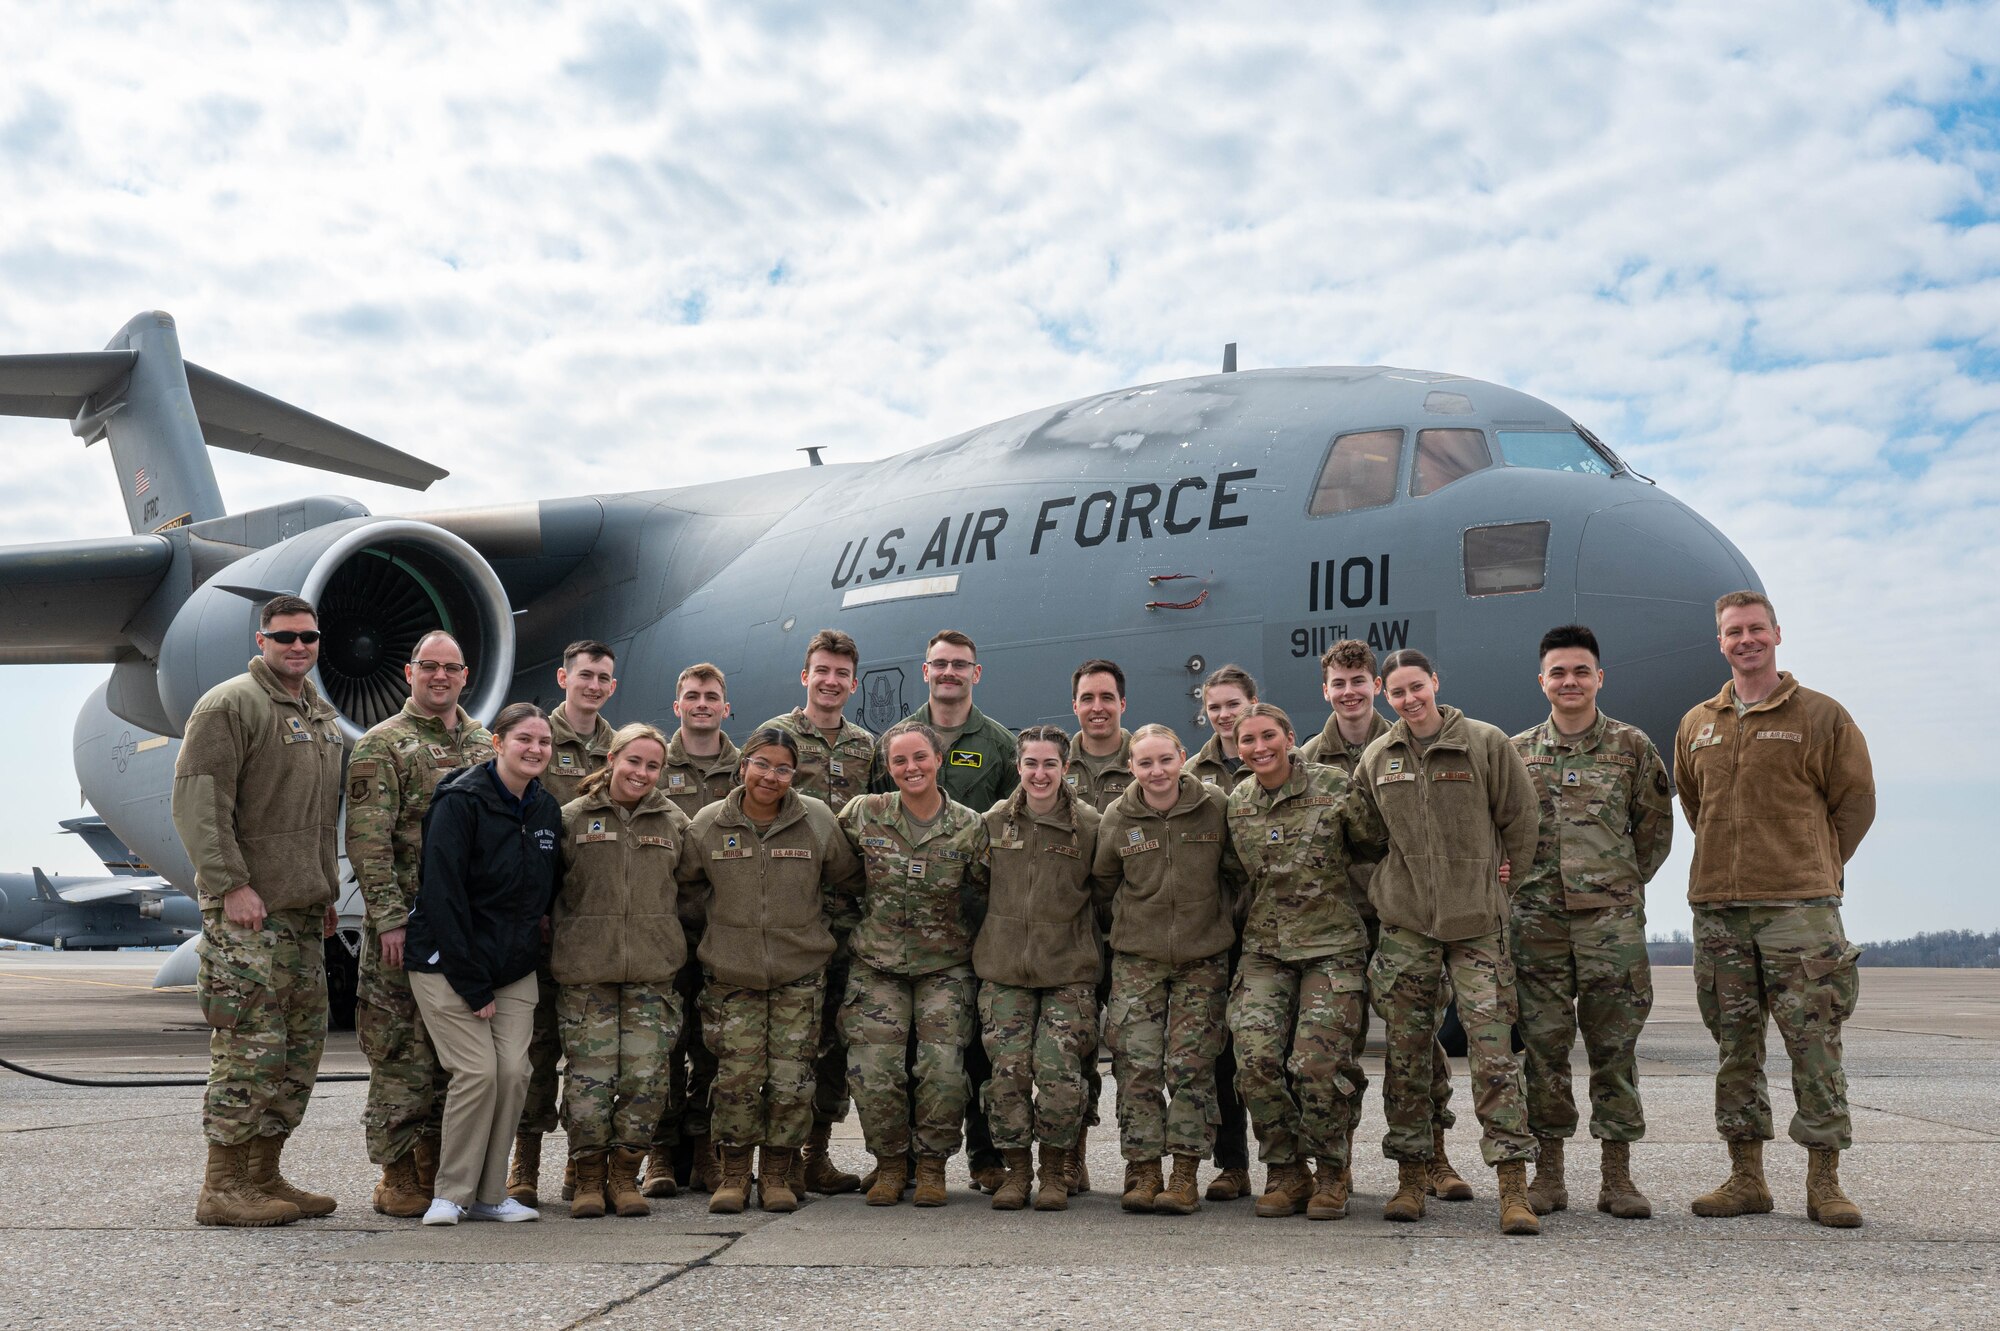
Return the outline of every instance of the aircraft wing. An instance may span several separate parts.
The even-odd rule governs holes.
[[[165,538],[151,534],[0,548],[0,664],[114,662],[131,649],[123,630],[164,578],[172,557],[172,546]]]
[[[184,362],[188,386],[205,441],[213,447],[281,460],[317,469],[421,490],[449,474],[446,470],[189,362]]]

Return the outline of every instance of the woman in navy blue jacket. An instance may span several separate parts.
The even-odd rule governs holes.
[[[537,779],[550,761],[551,733],[546,715],[533,704],[517,703],[503,709],[492,726],[496,758],[455,774],[438,786],[425,818],[418,894],[409,916],[404,956],[412,991],[440,1062],[450,1074],[434,1199],[423,1220],[426,1225],[454,1225],[461,1219],[520,1221],[539,1219],[537,1212],[507,1197],[505,1184],[511,1143],[526,1098],[533,1017],[538,995],[536,977],[548,912],[560,880],[560,807]]]

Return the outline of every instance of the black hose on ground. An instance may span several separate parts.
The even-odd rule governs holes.
[[[0,1057],[0,1067],[24,1076],[63,1085],[87,1088],[125,1089],[203,1087],[208,1085],[208,1078],[144,1079],[84,1079],[36,1070]],[[369,1074],[361,1073],[343,1074],[318,1074],[314,1083],[366,1082]]]

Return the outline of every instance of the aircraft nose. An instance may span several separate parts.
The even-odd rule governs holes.
[[[1714,694],[1727,672],[1715,646],[1713,601],[1730,590],[1762,589],[1762,581],[1734,545],[1700,516],[1672,497],[1658,494],[1597,510],[1588,517],[1580,540],[1576,596],[1578,623],[1616,625],[1616,634],[1600,634],[1606,673],[1606,711],[1643,728],[1666,752],[1681,714],[1698,701]]]

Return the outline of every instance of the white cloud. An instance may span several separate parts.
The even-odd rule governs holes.
[[[1450,4],[1280,7],[1253,20],[1196,5],[988,7],[762,5],[487,7],[479,11],[333,6],[19,7],[0,64],[0,350],[95,348],[138,308],[169,309],[195,361],[454,468],[427,497],[222,454],[215,465],[234,507],[330,488],[396,512],[793,466],[799,444],[830,444],[837,460],[880,456],[1051,402],[1215,368],[1223,341],[1239,341],[1244,365],[1397,362],[1504,381],[1572,411],[1730,534],[1762,572],[1787,615],[1789,662],[1863,714],[1890,782],[1950,777],[2000,795],[1975,752],[1997,716],[1983,681],[2000,643],[1988,582],[1995,542],[2000,266],[1993,109],[2000,17],[1993,3],[1875,6],[1807,0],[1731,6],[1572,2],[1468,10]],[[118,525],[105,465],[52,422],[0,422],[10,483],[0,542],[102,535]],[[56,813],[25,796],[0,824],[0,847],[39,832]],[[1910,697],[1899,670],[1937,653],[1953,667]],[[1932,881],[1968,878],[1971,859],[1926,848]]]

